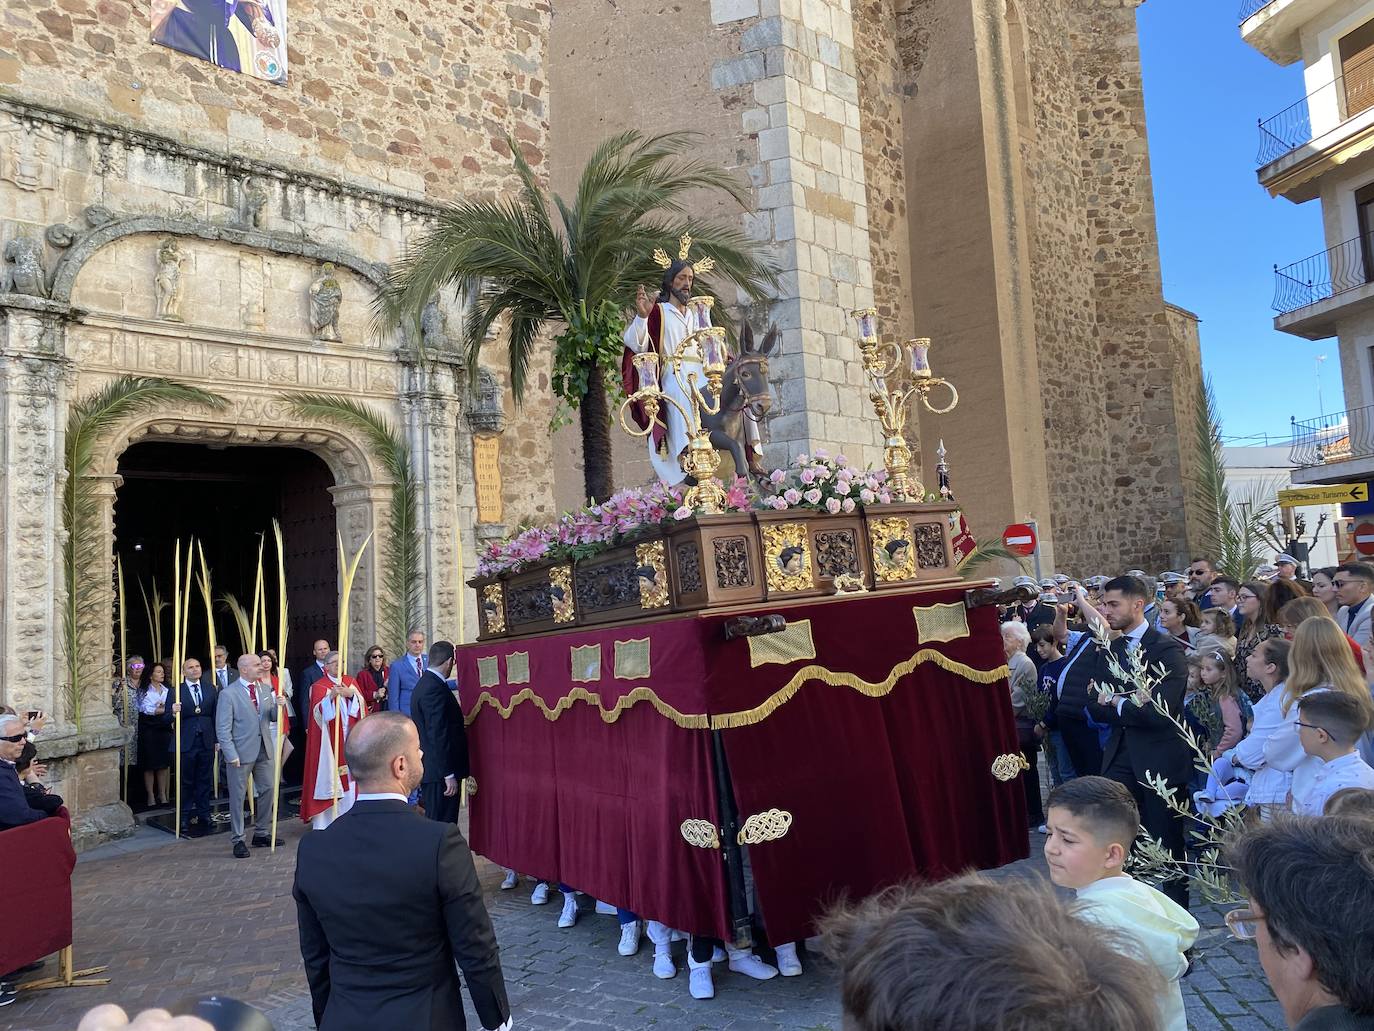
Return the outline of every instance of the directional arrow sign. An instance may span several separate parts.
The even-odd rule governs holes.
[[[1311,505],[1367,501],[1369,497],[1368,483],[1340,483],[1334,484],[1315,485],[1278,491],[1278,505],[1283,508],[1301,507]]]

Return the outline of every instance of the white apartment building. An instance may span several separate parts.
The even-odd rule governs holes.
[[[1275,328],[1311,340],[1338,337],[1341,373],[1348,412],[1320,413],[1294,423],[1291,456],[1295,483],[1369,482],[1374,476],[1374,260],[1374,0],[1245,0],[1240,12],[1242,40],[1281,66],[1302,62],[1307,96],[1261,120],[1258,180],[1273,196],[1297,203],[1320,201],[1327,247],[1316,255],[1275,268]],[[1345,515],[1358,517],[1374,513],[1374,505],[1346,506]]]

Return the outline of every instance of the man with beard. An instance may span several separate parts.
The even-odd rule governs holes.
[[[1147,776],[1160,777],[1182,797],[1192,773],[1192,754],[1184,735],[1170,718],[1181,723],[1188,676],[1186,656],[1173,636],[1156,630],[1146,618],[1146,605],[1153,595],[1144,581],[1128,574],[1107,582],[1100,611],[1112,630],[1120,634],[1111,644],[1111,655],[1128,676],[1132,667],[1127,657],[1138,651],[1145,669],[1164,673],[1149,699],[1138,692],[1136,684],[1114,676],[1106,652],[1096,655],[1096,691],[1090,692],[1088,710],[1093,719],[1111,728],[1103,752],[1102,775],[1120,782],[1131,791],[1140,810],[1142,828],[1181,861],[1185,855],[1185,818],[1175,814],[1146,781]],[[1187,908],[1187,878],[1172,879],[1159,887],[1174,901]],[[1157,710],[1155,700],[1161,702],[1169,717]]]
[[[686,363],[674,375],[667,362],[693,331],[692,317],[688,309],[695,276],[694,266],[682,257],[671,262],[666,268],[658,295],[652,301],[643,285],[638,289],[635,306],[637,314],[626,329],[623,337],[626,349],[622,362],[622,372],[627,395],[639,389],[638,375],[633,365],[633,355],[649,350],[657,351],[661,357],[660,386],[664,394],[691,410],[687,388],[688,376],[695,372],[699,382],[705,383],[704,370],[700,362]],[[655,472],[666,484],[683,482],[685,475],[678,460],[688,443],[688,431],[682,416],[670,402],[660,407],[654,432],[648,438],[649,456]],[[647,413],[636,403],[631,412],[641,429],[648,427]],[[666,456],[659,453],[659,442],[666,440]]]
[[[423,819],[405,800],[420,784],[423,757],[415,724],[400,712],[383,711],[362,718],[343,747],[359,791],[354,806],[326,829],[300,840],[293,893],[297,908],[300,948],[311,993],[316,1026],[323,1031],[374,1031],[378,1029],[466,1028],[458,978],[460,969],[483,1029],[510,1029],[511,1019],[498,948],[469,848],[455,824]]]

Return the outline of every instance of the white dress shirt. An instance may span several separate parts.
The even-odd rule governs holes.
[[[1333,794],[1345,788],[1374,789],[1374,770],[1365,762],[1357,750],[1315,767],[1309,783],[1300,797],[1296,785],[1294,790],[1293,809],[1298,815],[1320,816],[1324,813],[1326,803]]]

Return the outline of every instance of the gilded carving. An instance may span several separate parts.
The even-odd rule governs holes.
[[[559,624],[571,623],[575,620],[576,614],[572,579],[573,575],[572,567],[569,563],[551,568],[548,575],[550,601],[555,622]]]
[[[484,629],[487,634],[501,634],[505,632],[506,626],[504,612],[502,584],[487,584],[483,589],[481,610]]]
[[[665,607],[669,602],[664,542],[659,540],[636,545],[637,576],[639,588],[640,604],[642,609],[651,609]]]
[[[808,590],[813,586],[806,524],[801,523],[762,524],[764,563],[767,586],[770,592],[784,592]]]
[[[891,517],[878,520],[872,520],[868,523],[875,577],[884,582],[895,582],[913,578],[916,574],[915,556],[911,544],[909,523],[903,518]]]

